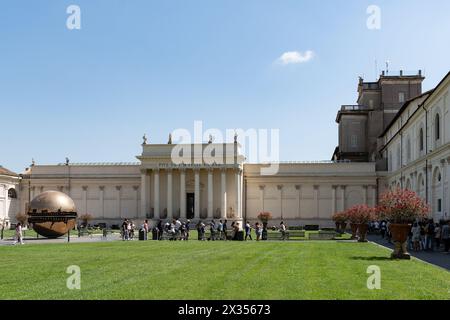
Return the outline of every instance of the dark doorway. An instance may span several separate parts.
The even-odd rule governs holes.
[[[195,194],[193,193],[187,193],[186,196],[186,211],[187,219],[193,219],[194,217],[194,212]]]

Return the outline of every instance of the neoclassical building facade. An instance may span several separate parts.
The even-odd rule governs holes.
[[[378,83],[366,83],[360,80],[358,86],[358,106],[343,106],[338,113],[339,143],[331,161],[295,162],[276,163],[278,170],[273,174],[265,174],[264,168],[272,164],[247,163],[236,137],[233,142],[221,143],[173,144],[157,144],[144,142],[136,163],[64,163],[53,165],[32,164],[26,171],[19,175],[0,169],[0,219],[14,220],[15,214],[26,212],[28,204],[39,193],[49,190],[59,190],[69,195],[75,202],[79,215],[92,214],[94,223],[117,224],[126,217],[138,222],[148,219],[154,221],[176,217],[193,221],[219,219],[256,221],[259,212],[271,212],[274,224],[282,220],[291,225],[318,224],[323,227],[332,225],[331,215],[357,204],[376,205],[380,194],[387,188],[401,187],[414,190],[431,204],[432,210],[431,216],[436,220],[449,217],[450,205],[449,184],[450,174],[449,169],[450,155],[449,102],[450,78],[449,74],[431,91],[421,93],[422,74],[407,77],[401,72],[399,76],[382,75]],[[382,127],[378,123],[384,113],[385,115]]]
[[[271,212],[275,222],[285,220],[292,224],[319,224],[323,226],[331,226],[331,216],[334,212],[359,203],[374,204],[380,187],[373,163],[335,163],[331,161],[312,163],[280,163],[278,173],[271,175],[261,175],[261,169],[268,165],[256,164],[246,164],[244,156],[239,153],[239,142],[223,144],[208,143],[199,145],[185,145],[189,150],[200,149],[199,156],[193,154],[180,163],[173,161],[173,150],[181,145],[165,144],[143,144],[139,163],[118,163],[84,164],[68,163],[53,165],[33,165],[23,174],[19,188],[20,200],[20,211],[25,212],[30,200],[43,191],[58,190],[66,193],[75,201],[79,214],[90,213],[94,218],[93,223],[100,222],[116,224],[126,217],[136,221],[178,218],[195,221],[212,219],[247,220],[256,221],[259,213],[265,211]],[[218,149],[233,150],[230,154],[212,159],[204,155],[208,147],[212,153]]]
[[[18,188],[20,181],[20,177],[16,174],[7,169],[0,166],[0,225],[5,225],[5,227],[8,227],[11,221],[20,210],[18,207],[19,203],[18,198]]]
[[[406,102],[383,133],[381,137],[384,145],[381,151],[388,164],[388,169],[386,178],[388,185],[392,188],[405,188],[415,191],[431,205],[433,219],[437,220],[450,218],[449,172],[450,156],[450,117],[449,113],[450,107],[450,72],[434,89]]]

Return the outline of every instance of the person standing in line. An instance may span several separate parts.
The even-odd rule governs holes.
[[[449,254],[450,246],[450,221],[448,221],[442,226],[441,233],[441,238],[444,244],[444,250],[446,254]]]
[[[162,239],[163,231],[163,225],[162,220],[159,220],[156,228],[157,234],[157,239],[160,240]]]
[[[225,219],[223,223],[222,228],[224,236],[224,240],[227,240],[227,220]]]
[[[214,220],[211,220],[210,225],[210,240],[213,241],[216,239],[216,228]]]
[[[426,224],[425,237],[425,250],[428,251],[433,251],[433,242],[435,233],[434,232],[434,222],[431,218],[428,222],[427,226]]]
[[[245,239],[246,241],[248,237],[251,241],[252,240],[251,231],[251,226],[249,222],[250,221],[247,221],[245,227]]]
[[[223,224],[222,220],[219,220],[219,222],[217,226],[218,236],[219,241],[221,239],[223,239]]]
[[[182,224],[180,220],[179,219],[178,217],[175,222],[175,225],[177,233],[179,232]]]
[[[133,221],[130,220],[128,224],[129,240],[132,240],[134,237],[135,226],[133,222]]]
[[[123,241],[128,240],[129,236],[128,231],[128,223],[127,219],[124,219],[123,223],[122,224],[122,239]]]
[[[391,232],[390,227],[391,223],[388,221],[386,224],[386,236],[389,244],[392,244],[391,239]]]
[[[148,220],[146,220],[148,219],[144,220],[143,228],[144,232],[144,240],[147,240],[148,239],[148,235],[149,229]]]
[[[380,228],[380,232],[382,239],[384,239],[386,234],[386,221],[382,220],[384,221],[381,221]]]
[[[185,225],[185,230],[186,234],[185,236],[185,240],[189,240],[190,226],[190,220],[188,219]]]
[[[204,241],[205,239],[205,224],[201,221],[199,224],[199,240]]]
[[[418,224],[420,228],[420,246],[422,250],[426,250],[425,236],[426,234],[425,227],[426,227],[424,222],[422,221],[418,223]]]
[[[286,240],[286,227],[283,221],[280,224],[281,240]]]
[[[441,227],[439,223],[436,223],[434,230],[434,246],[435,250],[439,251],[440,247],[441,231]]]
[[[415,221],[411,230],[412,235],[412,239],[414,248],[414,251],[419,251],[420,247],[420,243],[421,235],[420,236],[421,228],[416,221]]]

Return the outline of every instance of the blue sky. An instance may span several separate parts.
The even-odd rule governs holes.
[[[144,131],[152,143],[165,143],[169,132],[178,128],[193,129],[193,120],[202,120],[205,128],[229,129],[234,128],[280,128],[280,156],[282,160],[316,160],[329,159],[337,143],[336,112],[341,104],[355,103],[357,79],[361,74],[366,80],[375,80],[375,59],[380,69],[388,59],[392,70],[425,70],[424,90],[434,87],[449,70],[450,1],[444,0],[422,1],[415,0],[377,1],[224,0],[104,1],[99,0],[41,1],[2,0],[0,14],[0,101],[2,138],[0,153],[0,164],[21,173],[34,157],[38,164],[62,163],[67,155],[73,162],[136,161]],[[309,50],[314,52],[313,58],[306,62],[283,65],[275,62],[285,52],[297,51],[303,53]],[[81,30],[67,30],[66,25],[66,7],[76,3],[81,9]],[[373,3],[381,8],[381,30],[368,30],[366,8]]]

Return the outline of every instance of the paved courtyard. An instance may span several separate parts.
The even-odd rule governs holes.
[[[416,252],[412,250],[408,250],[412,257],[413,256],[419,259],[429,263],[446,269],[450,271],[450,254],[446,254],[441,251],[420,251]],[[394,246],[385,239],[383,239],[378,235],[368,235],[367,237],[369,241],[371,241],[388,248],[393,249]]]

